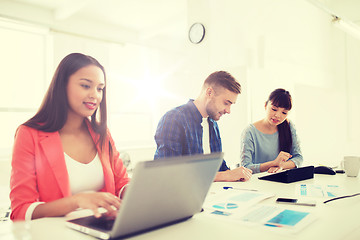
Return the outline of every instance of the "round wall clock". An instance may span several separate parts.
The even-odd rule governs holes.
[[[205,28],[203,24],[199,23],[195,23],[190,27],[189,32],[189,39],[192,43],[197,44],[201,42],[204,38],[205,34]]]

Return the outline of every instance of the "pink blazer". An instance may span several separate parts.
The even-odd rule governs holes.
[[[59,132],[44,132],[25,126],[20,126],[16,133],[13,151],[10,185],[11,214],[11,220],[24,220],[27,209],[33,202],[48,202],[73,195],[70,190],[69,179]],[[120,190],[130,181],[125,168],[114,145],[113,140],[108,130],[107,137],[105,143],[111,143],[106,144],[102,152],[98,145],[97,149],[102,165],[104,174],[105,186],[101,191],[106,191],[118,196]],[[88,122],[89,131],[95,143],[100,136],[94,132]],[[109,158],[109,144],[113,149],[112,165]]]

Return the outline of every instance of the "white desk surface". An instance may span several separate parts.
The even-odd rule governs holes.
[[[296,206],[286,205],[290,208],[314,212],[318,216],[317,220],[295,234],[282,234],[278,232],[271,231],[265,228],[253,227],[249,227],[237,222],[230,222],[209,218],[206,214],[202,213],[197,214],[192,218],[186,221],[166,227],[134,236],[130,239],[200,239],[205,239],[209,240],[216,239],[265,239],[269,240],[274,239],[278,240],[287,239],[346,240],[360,240],[360,196],[338,200],[324,204],[319,200],[316,207]],[[330,175],[322,175],[316,174],[314,179],[288,184],[260,180],[256,179],[263,174],[255,174],[250,181],[246,182],[226,183],[213,183],[209,192],[220,190],[223,186],[231,186],[241,188],[250,188],[275,193],[276,196],[265,200],[260,203],[275,204],[276,197],[295,197],[295,186],[300,183],[313,184],[335,184],[340,186],[343,190],[345,194],[352,194],[360,192],[360,177],[352,178],[348,177],[344,174]],[[69,216],[61,218],[47,218],[26,222],[19,222],[13,223],[10,221],[0,224],[0,239],[5,239],[9,240],[16,239],[32,239],[36,240],[49,239],[53,240],[74,239],[95,239],[92,237],[65,227],[65,220],[71,218],[71,213]]]

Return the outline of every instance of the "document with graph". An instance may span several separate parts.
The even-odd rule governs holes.
[[[214,211],[219,214],[230,215],[235,212],[242,211],[258,203],[263,200],[273,196],[275,194],[256,191],[246,190],[225,190],[212,196],[211,194],[207,197],[203,206],[204,210],[210,212]]]
[[[293,233],[297,232],[302,229],[308,225],[316,219],[316,215],[309,211],[303,209],[305,208],[287,208],[271,205],[267,205],[259,204],[246,211],[245,213],[233,216],[234,221],[236,219],[246,224],[253,225],[257,225],[261,226],[270,230],[277,231]]]
[[[341,195],[342,189],[338,185],[332,184],[323,185],[313,184],[297,184],[295,190],[296,195],[307,197],[312,197],[327,198],[336,197],[340,195]]]

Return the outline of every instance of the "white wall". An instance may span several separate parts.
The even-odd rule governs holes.
[[[189,26],[194,22],[203,22],[206,28],[206,35],[204,41],[198,45],[185,44],[189,57],[181,72],[191,71],[194,75],[187,82],[203,81],[204,77],[213,71],[222,69],[230,72],[239,80],[243,87],[243,91],[234,107],[231,115],[223,117],[219,122],[226,159],[232,166],[239,160],[240,133],[247,124],[263,117],[264,111],[264,103],[272,90],[279,87],[286,88],[292,93],[294,104],[290,117],[296,125],[301,142],[306,164],[322,164],[335,166],[345,154],[358,154],[355,150],[358,146],[355,140],[359,130],[355,131],[357,126],[354,122],[358,113],[357,107],[360,103],[355,94],[349,95],[349,89],[357,89],[359,70],[355,67],[359,59],[354,49],[358,49],[359,41],[352,39],[332,25],[330,16],[306,1],[299,0],[290,2],[285,0],[272,1],[264,0],[246,1],[228,0],[222,1],[188,0],[189,12]]]
[[[350,155],[360,155],[360,140],[359,136],[360,130],[360,126],[359,122],[360,116],[360,73],[359,69],[360,61],[360,45],[359,40],[349,37],[345,37],[346,55],[346,63],[347,95],[346,102],[344,106],[347,112],[346,116],[347,116],[346,120],[348,124],[348,128],[346,133],[348,146],[346,144],[345,154]]]
[[[234,124],[229,125],[226,121],[220,120],[221,130],[223,139],[225,154],[231,157],[230,161],[238,159],[239,140],[238,129],[233,130],[237,123],[241,130],[245,123],[253,122],[263,117],[264,109],[264,103],[272,90],[278,87],[287,88],[293,96],[294,106],[290,116],[297,128],[306,164],[322,164],[336,166],[343,156],[347,154],[359,154],[356,136],[360,133],[357,121],[359,114],[359,98],[357,92],[359,85],[359,71],[357,67],[359,62],[359,41],[352,39],[331,24],[331,16],[307,2],[300,0],[290,1],[284,0],[270,1],[266,0],[244,1],[231,0],[219,1],[203,1],[189,0],[189,6],[193,15],[190,19],[205,23],[207,34],[206,39],[202,46],[197,50],[204,58],[202,62],[197,62],[203,69],[216,68],[234,69],[237,65],[244,73],[239,80],[245,87],[246,97],[239,100],[247,102],[243,108],[237,108],[240,114],[229,116]]]
[[[196,98],[204,79],[213,71],[226,70],[233,74],[240,82],[243,90],[232,110],[231,114],[222,118],[219,122],[225,158],[230,165],[235,165],[239,160],[240,133],[246,125],[263,117],[264,103],[270,92],[277,87],[283,87],[290,90],[295,104],[290,116],[296,125],[306,163],[336,165],[345,154],[360,154],[358,137],[360,130],[358,123],[360,98],[357,93],[360,87],[359,80],[360,72],[357,67],[360,59],[360,43],[332,26],[330,16],[303,0],[249,0],[188,0],[188,26],[195,22],[203,22],[206,28],[206,36],[202,43],[195,45],[186,40],[182,49],[162,50],[128,43],[118,44],[87,39],[59,33],[46,32],[38,38],[46,40],[34,41],[41,46],[34,45],[18,53],[21,59],[29,59],[42,75],[41,82],[32,82],[33,90],[24,92],[15,91],[20,100],[23,96],[35,96],[32,100],[32,107],[37,108],[40,97],[46,88],[42,82],[48,83],[56,66],[63,57],[71,52],[81,52],[94,56],[104,65],[107,71],[109,92],[109,126],[119,150],[138,148],[145,149],[153,149],[155,145],[153,138],[158,120],[167,111],[176,106],[184,103],[190,98]],[[8,71],[1,81],[8,88],[15,90],[18,85],[10,84],[7,78],[23,84],[28,84],[28,78],[16,77]],[[8,62],[2,53],[1,66],[7,69],[26,69],[26,62]],[[21,120],[11,121],[12,128],[3,127],[2,143],[9,143],[8,139],[13,137],[14,128]],[[34,79],[39,79],[32,66],[26,73]],[[25,47],[29,45],[25,38],[18,38],[20,46]],[[143,156],[137,156],[138,159],[150,158],[150,151],[146,150]],[[43,52],[39,55],[32,53],[39,48]],[[8,49],[2,39],[2,49]],[[12,51],[8,51],[7,57],[13,57]],[[7,113],[1,112],[4,120]],[[9,95],[6,99],[13,99],[13,95]],[[8,145],[8,154],[12,151]]]
[[[0,128],[0,158],[9,158],[10,150],[12,147],[15,130],[20,122],[23,122],[33,115],[41,102],[47,86],[47,70],[49,66],[47,61],[48,57],[47,52],[48,46],[47,29],[25,25],[16,24],[10,21],[0,21],[0,49],[1,55],[0,59],[1,79],[0,81],[2,90],[0,96],[0,117],[1,121]]]

